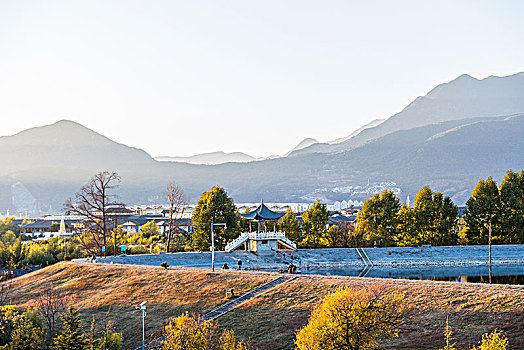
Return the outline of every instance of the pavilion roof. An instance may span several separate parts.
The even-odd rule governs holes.
[[[263,202],[256,209],[251,212],[247,214],[239,214],[243,217],[248,220],[277,220],[281,218],[281,217],[285,215],[285,213],[281,213],[273,211],[266,207]]]

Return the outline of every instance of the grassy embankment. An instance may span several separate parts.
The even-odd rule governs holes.
[[[384,345],[391,349],[436,349],[443,346],[443,334],[447,315],[460,348],[466,349],[478,341],[482,333],[495,329],[504,330],[510,341],[510,349],[524,349],[524,289],[508,287],[390,281],[382,282],[375,280],[303,276],[279,287],[227,314],[219,319],[221,326],[233,329],[237,335],[250,339],[259,349],[293,349],[294,331],[305,324],[312,308],[328,293],[343,285],[360,287],[380,283],[389,288],[403,290],[406,294],[406,305],[410,306],[400,338]],[[66,291],[76,307],[83,309],[83,314],[89,319],[93,316],[102,322],[112,320],[123,334],[125,347],[130,349],[139,345],[141,337],[141,327],[139,315],[133,308],[141,301],[148,300],[147,333],[150,338],[161,329],[162,323],[169,317],[178,315],[186,311],[197,314],[206,312],[227,301],[224,289],[232,287],[241,294],[275,277],[270,275],[248,273],[226,272],[213,273],[195,270],[165,270],[153,267],[97,265],[87,265],[72,263],[61,263],[24,276],[13,281],[12,302],[28,307],[34,303],[34,297],[43,289],[53,285]]]

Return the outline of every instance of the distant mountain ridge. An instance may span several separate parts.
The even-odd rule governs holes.
[[[231,162],[236,162],[240,163],[245,162],[255,161],[258,159],[242,152],[232,152],[228,153],[221,151],[212,152],[194,155],[185,157],[181,156],[163,156],[155,157],[156,160],[161,161],[169,161],[182,162],[192,164],[199,164],[214,165],[226,163]]]
[[[391,188],[403,201],[409,194],[412,199],[420,188],[428,184],[434,189],[452,197],[459,204],[463,204],[478,180],[492,175],[498,182],[508,169],[519,170],[524,169],[524,87],[521,74],[503,78],[488,78],[481,80],[463,76],[447,84],[439,85],[423,98],[419,98],[399,113],[374,127],[367,128],[345,141],[335,144],[314,143],[295,152],[292,156],[241,163],[230,162],[216,165],[198,165],[176,162],[159,162],[142,150],[117,143],[75,122],[61,121],[51,125],[29,129],[15,135],[0,137],[0,212],[4,214],[8,208],[11,214],[61,211],[65,200],[73,195],[96,172],[102,170],[118,171],[123,181],[117,191],[121,201],[129,203],[164,203],[166,185],[173,181],[179,184],[194,203],[202,192],[217,184],[223,186],[236,201],[255,202],[261,199],[286,202],[322,200],[327,202],[345,199],[363,200],[376,191]],[[320,145],[331,148],[324,152],[306,151]],[[453,111],[466,117],[453,119]]]
[[[299,150],[310,146],[314,144],[316,144],[319,142],[315,139],[313,138],[307,138],[299,142],[299,144],[283,155],[286,157],[294,152]]]
[[[370,128],[372,128],[380,124],[386,120],[387,119],[375,119],[361,127],[354,131],[349,135],[345,137],[340,138],[327,142],[330,144],[335,144],[343,142],[357,135],[364,130]]]
[[[59,162],[67,164],[69,168],[88,169],[94,166],[103,168],[123,164],[152,164],[155,160],[143,150],[120,144],[78,123],[68,120],[61,120],[53,124],[28,129],[11,136],[0,137],[0,161],[2,165],[0,175],[5,175],[12,171],[18,171],[37,168],[44,168]]]
[[[524,72],[504,77],[491,76],[480,80],[464,74],[449,82],[441,84],[430,91],[427,95],[418,97],[400,112],[392,116],[378,125],[364,130],[343,142],[335,144],[330,147],[319,147],[315,145],[305,148],[295,154],[304,154],[317,152],[326,153],[332,153],[357,147],[365,143],[393,132],[453,120],[457,120],[476,117],[476,118],[492,116],[510,115],[524,112]]]

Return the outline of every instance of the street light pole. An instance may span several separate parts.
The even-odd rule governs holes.
[[[488,261],[489,265],[489,284],[493,283],[492,282],[492,228],[491,217],[488,223],[488,237],[489,257]],[[482,218],[479,220],[486,222],[488,221],[487,218]]]
[[[224,226],[224,229],[227,229],[227,224],[225,223],[214,223],[212,218],[211,223],[211,243],[212,261],[211,260],[212,268],[212,272],[214,272],[215,271],[214,264],[215,259],[214,254],[215,253],[214,246],[214,226]]]
[[[212,272],[214,272],[214,237],[214,225],[213,220],[212,218],[211,225],[211,243],[212,257],[211,261],[212,259],[211,265],[212,263]]]
[[[490,220],[489,225],[489,284],[493,283],[492,282],[492,254],[491,250],[492,250],[491,244],[492,232],[492,225]]]
[[[146,309],[146,305],[147,301],[145,301],[141,303],[140,306],[136,307],[137,310],[142,311],[142,331],[143,335],[142,344],[142,350],[145,350],[145,325]]]

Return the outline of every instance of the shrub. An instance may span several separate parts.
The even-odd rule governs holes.
[[[334,293],[325,297],[322,303],[313,311],[308,323],[305,327],[299,330],[297,334],[296,344],[299,350],[363,349],[372,349],[377,347],[379,341],[393,338],[398,336],[398,329],[403,313],[403,304],[404,294],[397,292],[392,292],[380,287],[376,287],[368,289],[352,289],[345,287]]]
[[[164,339],[162,342],[162,350],[177,350],[181,349],[188,350],[198,350],[202,349],[217,350],[249,350],[250,346],[244,342],[237,342],[234,336],[234,332],[230,330],[225,330],[221,332],[216,321],[201,322],[200,319],[190,316],[186,313],[170,321],[164,331]]]
[[[508,339],[504,336],[502,331],[497,332],[496,328],[493,332],[489,333],[485,333],[482,337],[482,339],[478,347],[473,348],[473,350],[506,350],[508,343]]]

